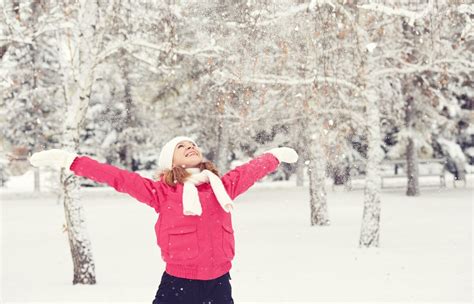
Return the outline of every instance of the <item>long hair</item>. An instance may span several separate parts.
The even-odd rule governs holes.
[[[186,178],[192,175],[186,171],[184,167],[176,166],[170,170],[166,170],[161,172],[156,172],[154,176],[155,180],[161,180],[170,186],[174,187],[176,184],[185,182]],[[216,167],[212,162],[206,161],[199,164],[198,168],[202,170],[208,170],[212,172],[218,176],[220,175]]]

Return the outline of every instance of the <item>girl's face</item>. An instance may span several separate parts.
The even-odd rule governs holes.
[[[196,167],[202,162],[203,158],[202,154],[199,148],[193,143],[189,141],[182,141],[176,145],[173,156],[173,167],[178,166],[185,168],[191,168]]]

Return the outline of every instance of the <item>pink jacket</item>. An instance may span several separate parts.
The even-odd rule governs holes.
[[[161,250],[161,255],[166,264],[166,272],[174,276],[191,279],[208,280],[216,278],[228,272],[231,268],[231,262],[235,253],[234,231],[232,225],[231,214],[224,211],[219,204],[208,183],[197,186],[202,208],[202,216],[183,216],[182,196],[183,184],[178,184],[172,187],[161,181],[154,181],[143,177],[136,173],[121,169],[108,164],[100,163],[86,156],[77,156],[69,169],[79,176],[86,177],[100,183],[106,183],[120,192],[128,193],[139,201],[153,207],[159,215],[155,227],[157,242]],[[221,179],[226,190],[232,199],[244,192],[257,181],[275,170],[279,164],[279,160],[270,153],[266,153],[226,173]]]

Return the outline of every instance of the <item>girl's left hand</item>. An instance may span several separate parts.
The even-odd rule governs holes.
[[[297,162],[298,158],[298,154],[297,153],[294,149],[287,147],[281,147],[279,148],[275,148],[268,151],[266,152],[273,154],[280,162],[293,163]]]

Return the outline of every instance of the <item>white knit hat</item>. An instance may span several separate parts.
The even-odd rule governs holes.
[[[182,136],[177,136],[172,139],[165,144],[162,149],[159,156],[158,166],[160,171],[167,170],[171,170],[172,168],[172,164],[174,152],[176,145],[180,142],[185,141],[189,141],[193,143],[197,146],[197,145],[194,140],[188,137]]]

